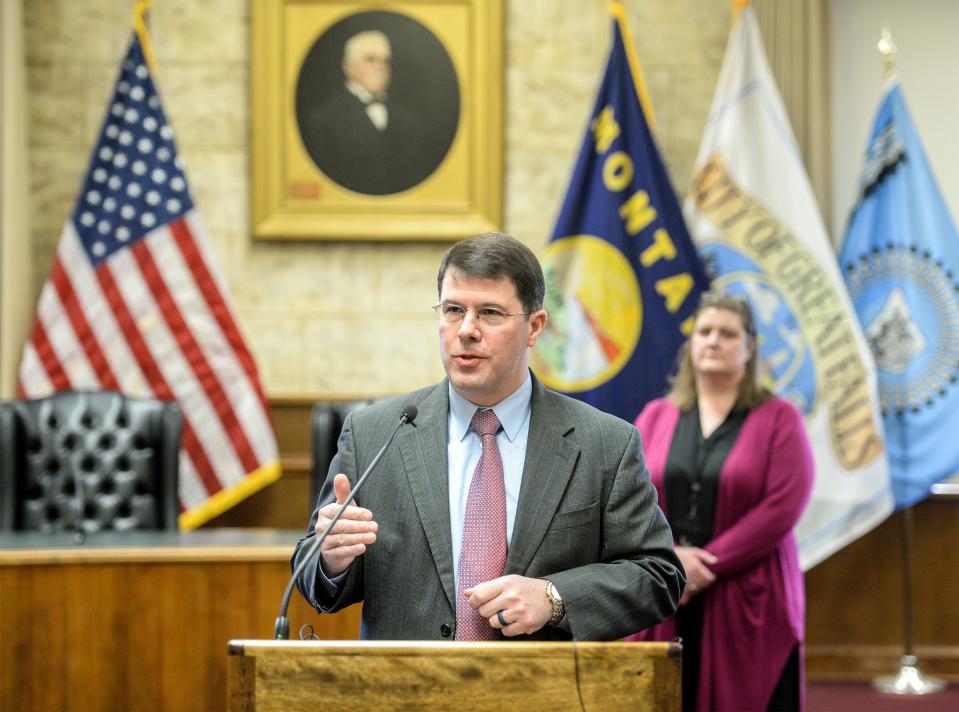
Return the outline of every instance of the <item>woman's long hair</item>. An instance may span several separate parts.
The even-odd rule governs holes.
[[[694,328],[700,314],[706,309],[713,308],[732,312],[739,316],[746,336],[752,348],[752,353],[745,366],[745,372],[740,382],[738,396],[732,410],[749,410],[761,404],[773,396],[772,392],[762,385],[758,360],[757,333],[754,316],[748,301],[744,298],[717,290],[710,290],[702,293],[694,315]],[[676,375],[670,379],[671,389],[668,397],[681,411],[685,412],[692,408],[697,396],[694,370],[690,350],[690,339],[686,340],[678,355],[678,369]]]

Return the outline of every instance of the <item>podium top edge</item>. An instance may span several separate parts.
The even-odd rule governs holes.
[[[502,654],[507,652],[511,655],[562,655],[619,652],[627,655],[630,651],[642,651],[646,656],[665,657],[674,657],[680,654],[681,646],[674,642],[549,642],[527,641],[465,642],[455,641],[365,641],[351,640],[305,641],[296,640],[286,641],[262,639],[239,639],[229,641],[228,650],[230,655],[248,655],[257,656],[282,651],[287,654],[302,655],[350,655],[374,652],[381,655],[434,655],[439,652],[471,655]]]

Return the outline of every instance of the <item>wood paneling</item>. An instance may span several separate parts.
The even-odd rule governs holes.
[[[874,530],[806,573],[807,611],[807,667],[811,678],[865,678],[895,672],[903,650],[904,624],[901,515],[895,515]],[[923,671],[959,678],[959,587],[959,497],[935,495],[915,506],[913,545],[914,646]]]
[[[212,549],[201,555],[189,550],[151,550],[144,560],[137,560],[136,549],[119,549],[117,554],[89,549],[62,553],[44,562],[34,554],[19,559],[8,549],[0,563],[0,710],[223,710],[227,704],[228,640],[239,637],[270,639],[283,590],[289,575],[290,546],[279,550],[227,547]],[[359,608],[355,606],[334,616],[319,616],[295,593],[290,605],[291,635],[296,637],[300,624],[311,623],[323,639],[356,639],[358,632]]]
[[[205,524],[203,528],[236,527],[260,527],[305,530],[314,506],[310,499],[310,470],[311,466],[310,423],[313,400],[287,398],[271,400],[270,406],[281,458],[282,475],[277,481]]]

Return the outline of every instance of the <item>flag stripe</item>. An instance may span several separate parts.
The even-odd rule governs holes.
[[[193,334],[188,328],[159,271],[146,241],[141,241],[130,249],[154,298],[180,349],[203,388],[236,450],[247,473],[257,469],[257,461],[246,435],[228,401],[219,379],[208,363]]]
[[[102,288],[89,264],[72,223],[68,222],[63,232],[58,250],[59,259],[70,281],[78,303],[86,317],[88,323],[103,351],[104,356],[111,367],[122,392],[139,397],[149,397],[153,395],[153,391],[118,326],[115,315],[106,300]]]
[[[39,313],[38,319],[42,320],[49,346],[66,378],[71,388],[88,387],[99,387],[99,382],[97,376],[91,367],[71,325],[68,317],[52,283],[48,280],[41,294]]]
[[[237,457],[237,453],[202,386],[178,345],[150,291],[130,249],[113,254],[109,264],[122,296],[136,321],[142,336],[164,378],[184,412],[190,413],[197,438],[214,469],[220,488],[230,486],[245,474],[245,470]]]
[[[209,495],[191,459],[186,453],[185,443],[180,456],[180,485],[178,493],[182,510],[187,511],[199,507],[208,499]]]
[[[164,228],[155,231],[145,240],[155,264],[163,264],[164,285],[189,329],[189,333],[203,335],[202,341],[197,340],[197,344],[206,362],[217,377],[226,397],[223,401],[234,408],[244,408],[248,417],[242,426],[259,462],[269,461],[276,458],[275,442],[271,434],[272,429],[257,394],[236,358],[231,357],[231,346],[214,319],[181,251],[172,238],[172,231]]]
[[[250,382],[254,387],[265,414],[269,412],[266,398],[258,379],[254,361],[242,337],[231,310],[218,287],[204,257],[199,250],[190,226],[184,220],[176,220],[169,226],[197,285],[204,297],[210,310],[230,344],[236,357],[242,366]]]
[[[58,253],[55,259],[50,281],[53,285],[80,345],[86,355],[88,363],[96,375],[100,385],[111,390],[119,390],[119,385],[112,369],[106,359],[98,341],[92,331],[84,313],[81,309],[75,292]]]
[[[41,319],[37,318],[29,341],[34,345],[39,362],[43,367],[50,381],[57,390],[70,389],[70,382],[49,339]],[[24,384],[27,396],[32,394],[28,384]]]
[[[118,286],[109,267],[105,265],[97,269],[95,273],[103,294],[112,311],[116,316],[118,326],[129,344],[133,356],[151,385],[153,391],[156,396],[165,400],[173,400],[172,393],[143,338],[121,294]]]
[[[53,390],[53,386],[32,342],[28,340],[25,345],[24,352],[19,374],[20,382],[18,389],[18,398],[24,398],[28,397],[27,383],[31,385],[31,392],[49,392]]]
[[[202,444],[199,440],[186,413],[180,409],[183,422],[182,439],[182,447],[196,466],[196,471],[208,494],[213,494],[221,490],[222,486],[216,475],[213,467]]]
[[[106,298],[117,318],[118,325],[125,336],[140,367],[149,380],[156,396],[162,400],[175,401],[174,395],[145,342],[122,296],[109,267],[105,265],[97,269],[96,273]],[[181,408],[183,424],[183,447],[195,464],[198,475],[209,492],[214,493],[222,489],[214,470],[203,448],[197,439],[190,422],[189,414],[186,409]]]

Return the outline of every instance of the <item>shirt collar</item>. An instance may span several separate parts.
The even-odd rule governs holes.
[[[532,384],[529,372],[519,388],[507,397],[491,408],[499,420],[508,439],[512,442],[518,434],[531,409]],[[450,432],[454,441],[462,441],[468,433],[473,415],[480,407],[458,394],[450,382],[448,387],[451,419]]]
[[[357,82],[352,79],[346,80],[345,85],[349,92],[356,96],[359,100],[365,104],[369,104],[373,102],[385,102],[387,98],[387,93],[383,92],[378,95],[374,94]]]

